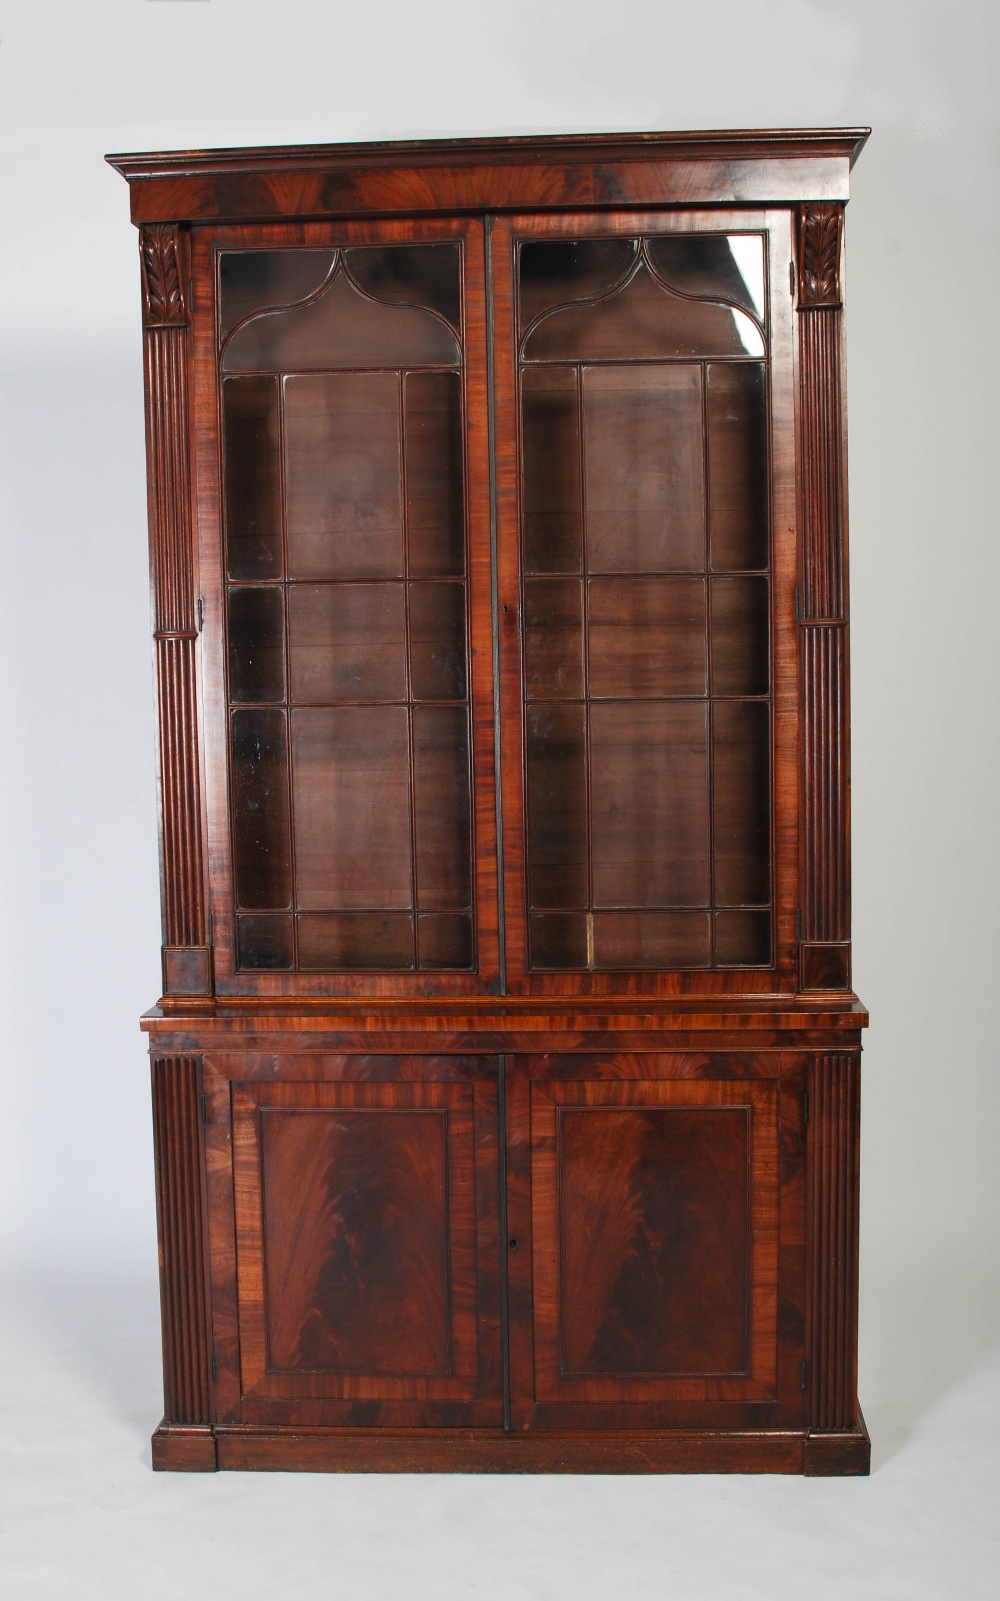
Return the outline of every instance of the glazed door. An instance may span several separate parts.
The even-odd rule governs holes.
[[[609,1055],[604,1057],[545,1056],[510,1059],[507,1066],[507,1234],[511,1425],[516,1428],[799,1428],[803,1417],[804,1295],[804,1060],[786,1056]]]
[[[218,1424],[442,1426],[500,1425],[503,1415],[499,1256],[498,1071],[494,1058],[283,1058],[276,1077],[273,1057],[205,1062],[216,1413]]]
[[[196,404],[216,425],[199,434],[198,465],[215,976],[219,994],[425,995],[496,990],[498,983],[493,675],[483,233],[481,222],[440,221],[218,229],[195,237]]]
[[[743,211],[514,218],[495,223],[491,240],[495,282],[507,970],[511,991],[611,993],[627,982],[632,993],[770,990],[795,983],[796,720],[793,369],[788,213]]]

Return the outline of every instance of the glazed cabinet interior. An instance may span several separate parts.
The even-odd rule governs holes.
[[[856,1394],[857,1155],[861,1010],[850,977],[842,224],[848,172],[863,130],[452,142],[118,157],[141,233],[150,525],[160,744],[164,995],[143,1022],[151,1037],[166,1396],[156,1467],[864,1473],[869,1448]]]

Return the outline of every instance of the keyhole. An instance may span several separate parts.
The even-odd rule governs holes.
[[[516,1238],[511,1238],[508,1242],[509,1249],[512,1251],[517,1248],[518,1242]]]

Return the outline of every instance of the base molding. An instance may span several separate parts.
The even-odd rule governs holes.
[[[859,1408],[857,1426],[847,1431],[810,1433],[805,1440],[805,1457],[804,1472],[806,1476],[865,1476],[870,1473],[871,1457],[870,1438]]]
[[[152,1437],[152,1466],[155,1471],[215,1472],[218,1466],[215,1433],[210,1426],[188,1426],[170,1423],[163,1420]]]
[[[870,1447],[863,1421],[857,1429],[843,1433],[811,1434],[794,1431],[632,1431],[504,1433],[492,1430],[340,1430],[244,1427],[192,1428],[163,1423],[153,1436],[153,1466],[160,1470],[195,1471],[231,1470],[244,1471],[639,1474],[694,1473],[766,1473],[818,1475],[857,1475],[869,1472]]]

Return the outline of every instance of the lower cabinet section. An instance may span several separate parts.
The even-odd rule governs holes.
[[[204,1173],[209,1417],[167,1419],[157,1438],[158,1465],[590,1471],[734,1470],[857,1472],[867,1468],[867,1441],[851,1399],[837,1426],[816,1435],[809,1413],[824,1385],[809,1363],[820,1342],[810,1335],[810,1217],[817,1205],[808,1170],[807,1092],[817,1060],[802,1052],[669,1052],[532,1055],[205,1055],[199,1072]]]

